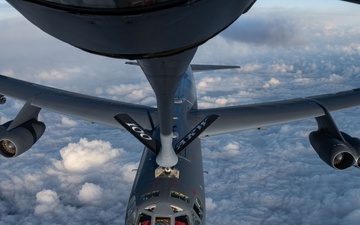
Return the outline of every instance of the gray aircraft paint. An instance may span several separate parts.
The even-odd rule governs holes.
[[[123,113],[128,114],[143,127],[152,131],[154,135],[161,143],[160,153],[157,155],[145,148],[130,197],[127,219],[129,224],[135,221],[141,213],[151,214],[152,224],[155,224],[155,218],[171,218],[171,224],[175,223],[174,218],[186,215],[193,223],[196,218],[204,225],[205,207],[203,174],[200,139],[195,139],[177,157],[172,146],[209,115],[218,115],[219,119],[209,128],[202,132],[203,136],[213,135],[321,116],[325,114],[318,102],[328,110],[333,111],[359,105],[359,89],[337,94],[253,105],[201,110],[197,109],[195,86],[189,65],[196,51],[196,47],[227,27],[252,5],[254,1],[241,1],[237,0],[221,1],[216,0],[186,1],[182,4],[163,8],[154,8],[128,12],[124,9],[118,12],[101,9],[81,9],[81,13],[76,13],[77,7],[54,6],[45,1],[29,1],[7,0],[28,19],[46,32],[72,45],[90,52],[113,57],[137,59],[156,95],[158,109],[118,102],[67,92],[19,81],[1,76],[0,90],[2,94],[25,100],[26,104],[22,111],[27,111],[26,105],[37,108],[45,108],[61,113],[116,127],[123,128],[114,121],[114,116]],[[159,166],[172,167],[158,173]],[[148,30],[149,24],[157,25]],[[173,21],[175,11],[178,16]],[[115,27],[122,28],[118,30],[111,29]],[[88,109],[94,109],[91,113]],[[155,33],[157,38],[153,39]]]

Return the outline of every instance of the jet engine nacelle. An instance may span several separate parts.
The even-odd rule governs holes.
[[[351,136],[343,132],[341,132],[342,135],[346,141],[347,142],[351,145],[356,152],[357,154],[357,159],[355,164],[353,165],[356,167],[360,168],[360,139],[358,138],[351,137]]]
[[[31,120],[15,128],[8,131],[7,129],[12,122],[12,121],[6,123],[0,126],[1,131],[0,132],[0,154],[3,156],[8,158],[15,157],[25,152],[31,148],[39,139],[44,133],[46,127],[44,123],[36,120]]]
[[[311,144],[314,149],[322,160],[326,163],[332,167],[337,169],[342,170],[354,165],[357,158],[357,154],[355,150],[349,145],[335,138],[330,136],[324,132],[320,131],[315,131],[310,133],[309,138]]]

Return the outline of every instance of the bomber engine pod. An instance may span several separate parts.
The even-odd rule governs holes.
[[[357,154],[357,159],[354,165],[356,167],[360,168],[360,139],[358,138],[352,137],[349,135],[343,132],[341,132],[342,135],[346,141],[347,142],[351,145],[356,152]]]
[[[351,146],[349,146],[341,141],[328,135],[324,132],[320,131],[315,131],[310,133],[309,138],[311,144],[314,149],[322,160],[326,163],[332,167],[337,169],[342,170],[354,165],[356,160],[355,159],[356,153]]]
[[[39,139],[44,133],[46,127],[44,123],[35,120],[31,120],[9,131],[6,130],[11,123],[11,121],[1,126],[2,130],[0,136],[0,154],[3,156],[8,158],[15,157],[25,152],[31,148]]]

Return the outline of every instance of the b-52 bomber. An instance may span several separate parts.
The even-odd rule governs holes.
[[[353,166],[359,167],[360,147],[360,140],[340,131],[337,127],[330,112],[360,106],[360,89],[325,95],[256,104],[204,109],[198,108],[195,82],[193,72],[209,70],[238,68],[234,66],[197,65],[191,64],[198,47],[227,28],[243,14],[250,10],[257,0],[74,0],[6,0],[28,20],[45,32],[58,39],[87,52],[109,57],[136,60],[131,63],[141,67],[156,96],[157,107],[153,107],[105,99],[61,90],[19,80],[0,75],[0,103],[5,104],[6,96],[25,101],[24,106],[14,119],[0,126],[0,154],[5,157],[17,157],[31,148],[40,138],[45,130],[45,124],[38,120],[39,112],[43,109],[128,131],[145,146],[127,206],[125,225],[196,225],[205,224],[206,210],[201,144],[200,138],[313,118],[317,120],[318,130],[311,132],[309,137],[311,144],[321,159],[332,167],[341,170]],[[360,1],[347,0],[359,5]]]

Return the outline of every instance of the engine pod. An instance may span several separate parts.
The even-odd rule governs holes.
[[[310,133],[309,138],[311,144],[314,149],[322,160],[326,163],[332,167],[337,169],[342,170],[354,165],[356,152],[354,151],[352,147],[342,142],[337,139],[330,136],[324,132],[320,131],[315,131]]]
[[[9,131],[5,131],[0,137],[0,154],[3,156],[8,158],[15,157],[25,152],[31,148],[39,139],[44,133],[46,127],[44,123],[35,120],[31,120],[18,127],[15,128]]]

